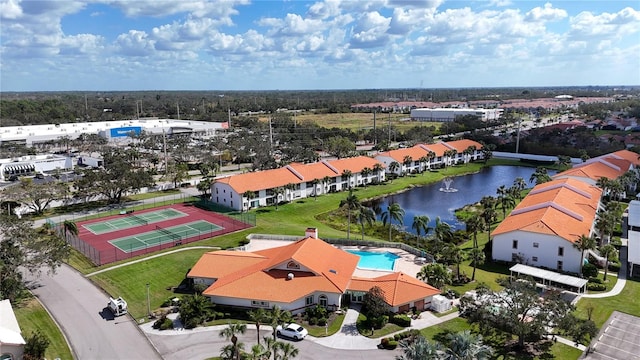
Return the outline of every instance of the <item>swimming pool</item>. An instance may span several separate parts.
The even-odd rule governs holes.
[[[395,260],[400,257],[390,252],[375,252],[352,250],[347,250],[347,252],[357,255],[360,257],[357,267],[359,268],[366,269],[378,270],[393,271],[395,263]]]

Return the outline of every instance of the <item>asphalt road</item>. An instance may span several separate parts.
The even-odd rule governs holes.
[[[148,334],[149,339],[154,343],[164,360],[204,359],[219,356],[222,348],[231,342],[219,337],[219,331],[206,331],[190,331],[182,335],[162,335]],[[402,352],[398,349],[393,351],[387,350],[345,350],[329,348],[315,343],[309,339],[299,341],[290,341],[299,351],[299,355],[294,359],[303,360],[347,359],[354,360],[391,360]],[[246,330],[245,335],[238,335],[239,341],[245,344],[244,351],[249,351],[256,342],[256,329]],[[270,330],[260,330],[261,338],[272,335]],[[279,341],[289,342],[285,338]]]
[[[36,278],[27,274],[24,276],[31,281],[29,285],[33,293],[38,297],[61,327],[71,345],[76,359],[121,359],[134,360],[161,359],[159,355],[132,319],[128,316],[122,316],[114,319],[107,307],[108,296],[77,272],[68,266],[64,264],[53,277],[45,273]]]

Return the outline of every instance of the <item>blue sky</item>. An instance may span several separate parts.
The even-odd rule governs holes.
[[[488,1],[400,0],[253,1],[247,0],[211,1],[169,0],[0,0],[0,91],[143,90],[245,90],[490,87],[524,86],[640,85],[640,2],[608,0],[592,1],[542,1],[496,0]]]

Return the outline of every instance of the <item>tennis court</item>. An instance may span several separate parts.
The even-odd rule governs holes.
[[[171,243],[177,245],[181,244],[182,240],[194,237],[198,237],[202,234],[208,234],[222,229],[222,227],[204,220],[200,220],[192,222],[164,228],[157,225],[154,230],[141,233],[131,236],[110,240],[109,243],[126,253],[130,253],[139,250]]]
[[[172,208],[167,208],[165,209],[142,213],[138,215],[134,215],[132,211],[128,211],[124,213],[119,217],[100,222],[95,222],[82,225],[85,229],[96,235],[122,230],[144,225],[161,222],[182,217],[188,216],[187,214]]]

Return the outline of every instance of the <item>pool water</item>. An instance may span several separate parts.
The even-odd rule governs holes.
[[[347,252],[357,255],[360,257],[357,268],[379,270],[389,271],[393,271],[395,262],[399,257],[399,256],[389,252],[371,252],[367,251],[347,250]]]

